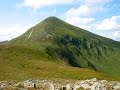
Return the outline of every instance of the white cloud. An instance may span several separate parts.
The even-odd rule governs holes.
[[[71,17],[76,16],[88,16],[91,12],[89,11],[91,11],[89,7],[85,5],[83,5],[81,6],[76,9],[77,8],[72,8],[66,12],[66,16],[73,16]]]
[[[93,18],[86,18],[76,17],[72,16],[74,17],[67,17],[65,21],[73,25],[79,26],[80,27],[84,29],[88,29],[88,31],[91,27],[92,26],[88,25],[90,23],[96,20]]]
[[[106,4],[111,2],[113,0],[103,0],[105,1],[101,0],[80,0],[80,4],[79,7],[75,8],[73,8],[69,9],[66,13],[66,16],[81,16],[79,17],[83,16],[81,17],[85,16],[89,17],[90,15],[95,14],[101,12],[103,12],[107,10],[107,8],[105,8],[105,6]]]
[[[9,40],[10,40],[22,34],[27,31],[27,30],[33,26],[33,24],[29,24],[31,25],[19,25],[8,27],[0,27],[0,41]]]
[[[101,0],[84,0],[84,3],[88,5],[103,5],[112,1],[113,0],[103,0],[105,1]]]
[[[74,17],[70,16],[68,18],[67,16],[65,21],[73,25],[75,25],[79,27],[93,32],[102,36],[104,36],[115,40],[120,41],[120,16],[112,16],[111,18],[107,18],[100,21],[98,21],[94,18],[88,18],[90,17],[86,18],[88,17],[72,16]]]
[[[113,16],[110,18],[105,19],[100,22],[96,24],[95,29],[99,31],[97,32],[105,32],[105,35],[104,36],[108,37],[115,40],[120,41],[120,16]]]
[[[120,41],[120,31],[107,31],[106,34],[105,32],[103,36],[105,36],[114,40],[119,41]]]
[[[90,30],[90,31],[97,28],[95,28],[96,26],[96,22],[95,18],[92,18],[92,15],[96,14],[94,15],[101,13],[99,12],[104,12],[108,9],[104,7],[104,5],[111,2],[113,0],[103,0],[105,1],[101,0],[79,0],[80,2],[80,3],[79,7],[75,8],[70,8],[65,14],[65,20],[69,23],[75,25],[84,29]]]
[[[120,41],[120,31],[116,31],[114,34],[114,40]]]
[[[94,33],[99,34],[99,35],[107,37],[115,40],[119,40],[120,42],[120,16],[113,16],[110,18],[106,18],[100,21],[96,21],[98,20],[92,17],[96,17],[93,15],[98,15],[105,12],[109,11],[109,8],[105,7],[109,4],[110,6],[110,3],[114,0],[103,0],[105,1],[101,0],[83,0],[77,8],[72,8],[68,10],[65,14],[65,18],[66,22],[70,23],[71,24],[75,25],[79,27],[93,32]]]
[[[114,31],[120,30],[120,16],[112,16],[111,18],[107,19],[105,19],[96,25],[96,29],[99,30],[106,30],[108,31],[113,30],[111,31],[116,30]]]
[[[113,0],[103,0],[105,1],[101,0],[79,0],[80,2],[80,3],[79,7],[75,8],[70,8],[65,14],[65,18],[66,22],[67,22],[74,25],[78,26],[85,29],[92,30],[94,27],[95,29],[95,22],[96,22],[95,18],[92,18],[92,15],[97,14],[100,12],[104,12],[106,10],[104,6],[105,5],[108,3],[109,3]]]
[[[66,4],[71,3],[76,0],[46,0],[48,1],[44,0],[23,0],[23,3],[22,1],[21,6],[28,7],[32,7],[30,8],[36,9],[48,6],[62,4]]]

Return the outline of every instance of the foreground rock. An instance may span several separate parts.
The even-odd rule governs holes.
[[[11,82],[5,81],[0,81],[0,90],[120,90],[120,82],[116,81],[110,81],[102,80],[98,80],[95,78],[89,80],[73,81],[62,82],[60,83],[51,81],[43,80],[28,80],[19,82],[15,81],[9,81]]]

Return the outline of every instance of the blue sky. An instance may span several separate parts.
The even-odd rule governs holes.
[[[120,41],[120,0],[47,0],[49,1],[41,0],[0,0],[0,41],[9,40],[18,36],[25,32],[31,27],[48,17],[50,16],[54,16],[58,17],[63,20],[69,23],[77,26],[87,30],[94,33],[119,41]]]

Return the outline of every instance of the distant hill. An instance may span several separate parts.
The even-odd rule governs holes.
[[[15,72],[19,73],[24,74],[26,73],[26,77],[28,77],[27,74],[32,75],[29,77],[35,77],[40,74],[35,73],[37,72],[42,73],[43,69],[43,73],[47,73],[45,75],[49,77],[49,73],[51,73],[55,72],[52,66],[52,63],[56,65],[55,67],[59,67],[63,65],[64,67],[62,69],[58,69],[59,71],[55,73],[57,74],[61,74],[56,76],[57,78],[58,76],[62,77],[62,73],[61,70],[66,70],[69,78],[70,72],[71,71],[74,71],[73,72],[77,70],[80,71],[76,67],[76,70],[69,66],[77,67],[81,68],[79,69],[87,68],[90,72],[92,77],[94,77],[95,76],[91,73],[93,72],[97,74],[94,74],[99,77],[103,78],[104,76],[107,77],[106,75],[100,75],[99,72],[101,72],[114,76],[119,76],[120,74],[120,42],[114,41],[110,39],[94,34],[85,30],[69,24],[55,17],[49,17],[28,30],[27,32],[20,36],[10,41],[8,45],[0,45],[1,46],[0,51],[0,62],[8,66],[7,72],[3,70],[7,68],[5,67],[4,67],[2,72],[1,73],[1,74],[8,73],[9,69],[9,68],[14,70],[15,68]],[[41,65],[44,62],[45,65],[47,65],[46,67]],[[68,69],[68,72],[65,68],[72,68],[70,69],[72,70]],[[50,64],[46,63],[50,61]],[[49,72],[49,68],[50,68],[50,72]],[[86,71],[86,69],[82,72]],[[51,69],[53,69],[53,72],[52,71]],[[89,77],[88,75],[86,78]],[[77,74],[76,74],[77,76],[79,72]],[[32,72],[33,69],[33,74]],[[47,70],[48,72],[45,71]]]

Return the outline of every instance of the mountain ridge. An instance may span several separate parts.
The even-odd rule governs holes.
[[[64,25],[73,29],[73,31],[77,32],[77,30],[82,32],[79,32],[84,34],[89,33],[89,35],[93,34],[92,35],[94,34],[95,35],[91,37],[97,38],[96,37],[96,36],[107,40],[113,41],[117,43],[120,43],[118,42],[113,40],[102,36],[97,35],[88,31],[86,32],[86,30],[81,28],[79,28],[75,26],[71,25],[67,23],[62,20],[58,19],[60,18],[55,17],[51,16],[53,17],[49,17],[47,18],[41,22],[37,24],[33,27],[31,28],[26,32],[24,32],[29,34],[26,36],[26,38],[30,38],[31,35],[30,34],[31,34],[35,31],[33,30],[38,28],[38,32],[36,29],[37,34],[35,35],[38,36],[36,35],[40,33],[41,35],[41,33],[44,34],[47,32],[44,32],[44,30],[48,31],[50,27],[50,30],[51,28],[54,29],[54,27],[51,27],[55,25],[53,24],[58,24],[55,26],[59,26],[58,25],[62,27],[64,27]],[[52,35],[53,34],[55,33],[51,33],[51,37]],[[59,32],[56,34],[59,35]],[[49,31],[53,32],[51,30]],[[65,30],[62,31],[65,32]],[[87,36],[88,35],[84,36],[87,37]],[[49,34],[48,37],[50,36]],[[47,28],[48,26],[48,30]],[[43,30],[43,33],[42,31]]]
[[[0,55],[1,53],[0,58],[1,60],[5,60],[5,62],[10,60],[12,63],[16,63],[19,67],[26,68],[24,67],[28,64],[29,60],[37,61],[35,62],[42,61],[46,62],[46,61],[59,63],[62,62],[68,65],[75,67],[91,69],[97,72],[101,72],[109,74],[109,75],[118,76],[120,75],[120,66],[119,68],[120,62],[120,42],[115,41],[101,36],[97,35],[85,30],[69,24],[55,17],[49,17],[36,25],[32,27],[26,32],[22,35],[14,39],[12,39],[4,49],[3,51],[1,47]]]
[[[74,26],[69,24],[55,17],[48,17],[47,19],[43,20],[42,22],[38,24],[31,28],[31,29],[26,32],[25,34],[23,34],[23,36],[20,36],[20,38],[23,38],[19,40],[22,40],[23,43],[45,43],[50,44],[46,46],[43,45],[43,47],[45,47],[47,54],[53,58],[56,59],[66,59],[62,61],[65,61],[67,63],[73,66],[77,66],[77,67],[90,67],[91,69],[98,70],[96,69],[96,66],[94,66],[94,64],[92,63],[91,59],[96,59],[97,58],[99,60],[99,59],[107,55],[107,50],[110,51],[111,53],[112,49],[116,48],[115,49],[120,47],[120,43],[107,38],[94,34],[83,29]],[[81,58],[82,61],[81,62],[84,62],[84,60],[87,60],[86,63],[84,63],[85,65],[82,64],[81,66],[80,63],[78,64],[79,60],[75,59],[78,58],[78,59]],[[76,54],[80,54],[77,56]],[[90,57],[95,56],[93,58]],[[62,55],[65,54],[66,56]],[[77,57],[80,56],[79,58]],[[25,37],[24,39],[23,37]],[[53,48],[54,45],[54,48]],[[88,56],[88,57],[85,57]]]

